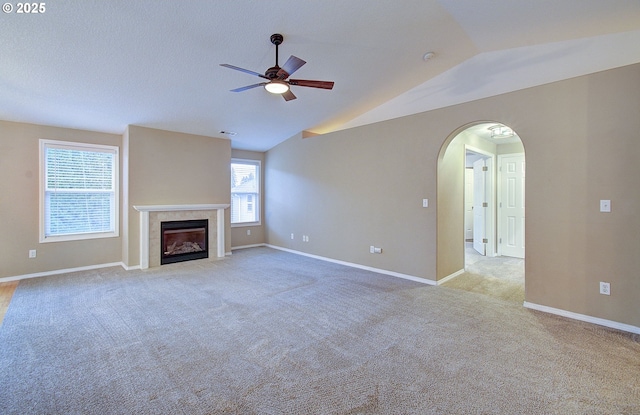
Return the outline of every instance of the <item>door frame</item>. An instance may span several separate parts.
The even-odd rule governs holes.
[[[465,154],[465,160],[467,152],[478,154],[488,163],[488,169],[485,178],[485,197],[487,201],[487,208],[484,225],[487,242],[485,246],[485,256],[493,257],[497,255],[496,244],[496,187],[496,170],[495,166],[496,154],[480,149],[471,145],[464,144]],[[466,159],[464,168],[466,168]]]

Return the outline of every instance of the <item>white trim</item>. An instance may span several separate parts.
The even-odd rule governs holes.
[[[139,246],[140,258],[139,260],[141,269],[145,269],[149,268],[149,211],[140,211],[140,229]]]
[[[229,208],[230,204],[184,204],[182,205],[133,205],[134,209],[141,212],[162,211],[171,211],[194,210],[216,210]]]
[[[122,262],[122,266],[126,271],[139,270],[141,269],[141,267],[140,265],[128,266],[123,263]]]
[[[47,243],[108,238],[120,236],[120,152],[119,146],[85,143],[81,142],[65,141],[41,138],[39,141],[39,243]],[[46,236],[45,227],[45,205],[46,177],[47,171],[45,167],[46,161],[45,154],[46,148],[58,148],[107,153],[114,155],[112,178],[114,186],[113,196],[114,195],[112,210],[114,225],[114,231],[83,233],[76,233],[61,235],[54,235]]]
[[[497,210],[496,205],[496,173],[497,169],[496,162],[496,154],[473,146],[465,143],[465,169],[466,167],[466,152],[471,151],[486,157],[485,160],[490,160],[490,166],[488,166],[487,176],[486,179],[490,180],[489,189],[490,187],[491,197],[487,198],[488,208],[488,214],[485,223],[485,236],[487,239],[485,254],[487,256],[493,257],[497,255],[496,214]],[[486,181],[485,183],[485,189],[487,186]]]
[[[258,222],[249,222],[235,223],[231,224],[231,227],[234,228],[247,227],[251,227],[262,226],[261,221],[256,221]]]
[[[418,282],[430,285],[437,285],[436,281],[419,277],[376,268],[344,261],[329,258],[303,252],[268,244],[264,245],[266,246],[275,249],[284,251],[304,256],[329,262],[365,270],[378,273]]]
[[[225,208],[217,208],[217,218],[216,222],[217,228],[217,257],[221,258],[225,256],[225,224],[224,209],[231,205],[225,205]]]
[[[232,164],[244,164],[257,166],[258,173],[257,182],[256,200],[254,204],[256,207],[258,221],[250,222],[233,222],[230,220],[230,228],[253,226],[261,226],[262,224],[263,201],[262,188],[263,175],[262,162],[260,159],[231,158],[230,169]],[[230,192],[231,199],[233,199],[233,191]],[[232,187],[233,183],[229,183]],[[234,214],[230,212],[231,216]]]
[[[267,246],[267,244],[263,243],[258,243],[260,244],[255,244],[239,246],[231,247],[232,252],[234,250],[245,249],[249,248],[262,247]],[[229,254],[231,254],[230,252]]]
[[[466,270],[462,269],[460,270],[455,272],[439,280],[437,280],[437,285],[440,285],[449,281],[453,279],[458,276],[462,275],[465,271]]]
[[[10,277],[6,277],[0,278],[0,282],[6,282],[34,278],[57,275],[61,274],[105,268],[120,266],[126,270],[135,268],[128,268],[121,262],[113,262],[115,263],[110,263],[87,266],[72,268],[49,271],[15,276]]]
[[[522,304],[526,308],[566,317],[572,319],[586,322],[624,331],[636,334],[640,334],[640,327],[630,325],[609,320],[577,313],[538,304],[532,303],[526,301]]]

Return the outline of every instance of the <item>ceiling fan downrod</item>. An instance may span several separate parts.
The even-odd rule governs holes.
[[[275,58],[275,67],[279,68],[278,61],[279,63],[278,56],[278,49],[279,45],[283,42],[283,35],[279,34],[272,34],[270,38],[271,43],[275,45],[276,49]]]

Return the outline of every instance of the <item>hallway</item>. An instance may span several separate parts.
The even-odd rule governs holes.
[[[443,286],[478,293],[520,304],[524,303],[524,259],[508,257],[489,257],[478,254],[473,248],[472,243],[468,242],[465,245],[465,273],[441,285]]]

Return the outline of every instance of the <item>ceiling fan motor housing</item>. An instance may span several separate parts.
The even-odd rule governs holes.
[[[269,79],[272,80],[276,78],[277,78],[277,74],[280,69],[280,67],[279,66],[275,66],[270,68],[265,72],[265,76]]]

